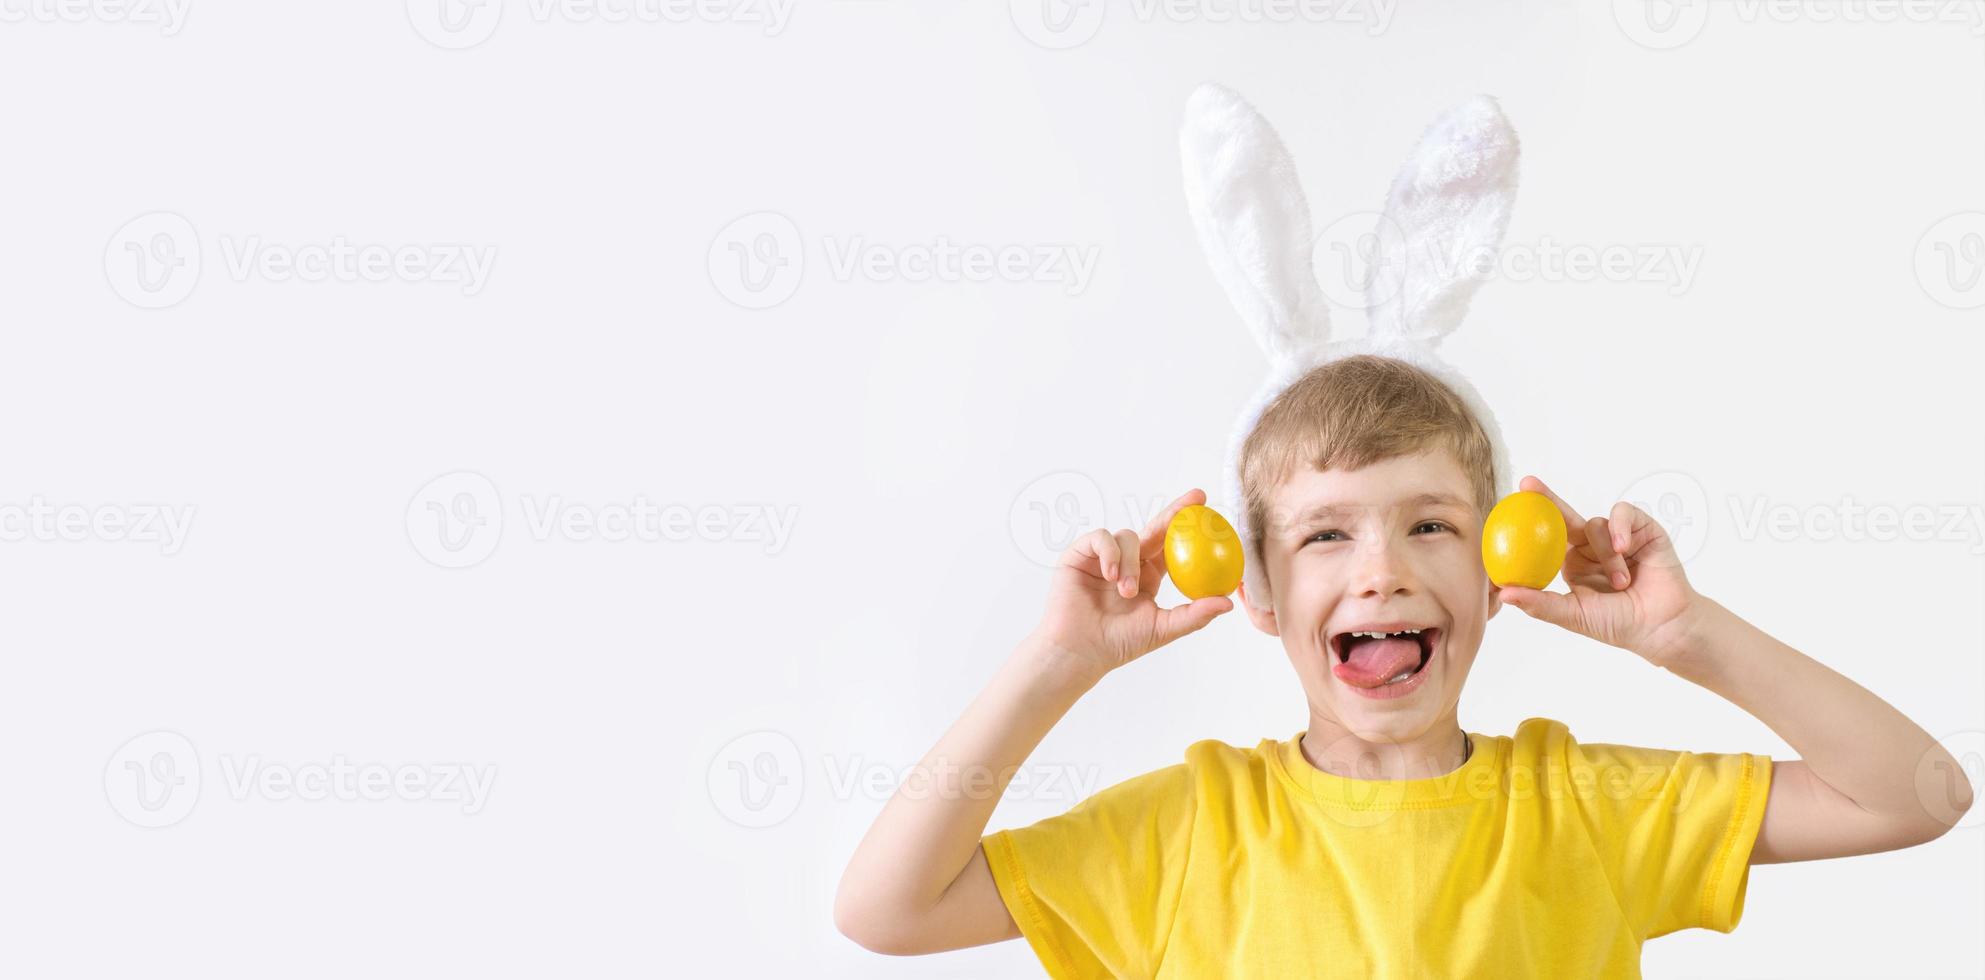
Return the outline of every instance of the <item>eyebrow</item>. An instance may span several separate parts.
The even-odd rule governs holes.
[[[1294,525],[1303,526],[1335,519],[1349,513],[1364,509],[1362,506],[1341,504],[1320,504],[1303,510],[1296,517]],[[1400,502],[1398,506],[1410,508],[1429,506],[1447,506],[1465,508],[1467,503],[1454,495],[1440,492],[1422,492]]]

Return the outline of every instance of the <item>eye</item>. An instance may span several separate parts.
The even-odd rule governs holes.
[[[1453,529],[1443,522],[1437,521],[1427,521],[1416,525],[1413,531],[1414,534],[1431,533],[1453,530]]]
[[[1305,543],[1336,541],[1345,539],[1342,532],[1335,530],[1325,530],[1317,533],[1307,538]]]

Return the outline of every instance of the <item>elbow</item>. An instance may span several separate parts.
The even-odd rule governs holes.
[[[844,881],[836,894],[833,910],[834,923],[838,932],[861,947],[874,953],[896,956],[913,955],[922,951],[913,944],[900,928],[892,928],[892,917],[852,892]]]
[[[835,919],[837,930],[844,936],[870,952],[893,956],[909,956],[923,953],[928,951],[900,932],[877,924],[873,918],[857,914],[853,915],[845,914],[837,908]]]
[[[1937,793],[1923,795],[1921,809],[1900,816],[1893,823],[1885,845],[1876,850],[1892,850],[1921,846],[1933,842],[1966,823],[1974,802],[1970,789],[1961,778],[1957,784]]]
[[[834,909],[834,923],[838,932],[861,947],[872,952],[891,954],[892,949],[887,937],[873,927],[870,918],[844,901],[837,900]]]

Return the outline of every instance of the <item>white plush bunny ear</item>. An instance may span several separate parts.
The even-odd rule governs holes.
[[[1492,97],[1478,96],[1446,113],[1428,128],[1414,152],[1394,178],[1377,231],[1377,248],[1368,297],[1373,337],[1402,337],[1432,345],[1456,327],[1493,259],[1505,233],[1515,194],[1519,153],[1517,137]]]
[[[1328,339],[1328,314],[1312,265],[1313,238],[1309,210],[1289,154],[1271,126],[1235,92],[1208,82],[1194,91],[1187,103],[1181,137],[1186,200],[1209,264],[1256,340],[1277,367],[1286,368],[1313,360]]]

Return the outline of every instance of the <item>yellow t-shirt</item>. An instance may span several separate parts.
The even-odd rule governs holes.
[[[1208,739],[1189,746],[1184,762],[1107,787],[1060,816],[986,836],[983,843],[999,894],[1051,978],[1138,977],[1637,978],[1643,940],[1690,927],[1733,931],[1742,913],[1751,850],[1761,823],[1772,770],[1768,755],[1697,753],[1575,742],[1563,723],[1531,717],[1511,737],[1471,734],[1473,753],[1461,767],[1443,776],[1403,780],[1359,780],[1319,771],[1301,754],[1300,735],[1246,750]]]

